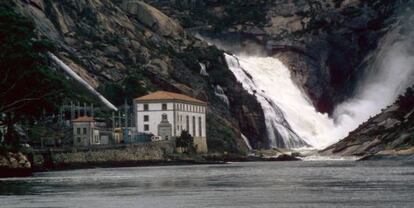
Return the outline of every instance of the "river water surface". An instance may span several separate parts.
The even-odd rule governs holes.
[[[120,168],[74,170],[68,171],[37,173],[33,177],[17,179],[0,179],[0,207],[14,208],[43,207],[91,207],[105,208],[142,207],[148,208],[223,207],[229,208],[236,207],[330,207],[414,207],[414,163],[374,161],[368,162],[338,161],[306,161],[304,162],[264,162],[236,163],[221,165],[175,166]]]

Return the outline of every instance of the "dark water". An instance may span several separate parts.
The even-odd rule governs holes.
[[[71,171],[40,173],[30,178],[0,180],[0,207],[97,207],[101,208],[112,207],[159,207],[172,208],[195,207],[249,207],[349,207],[414,207],[414,163],[388,162],[353,162],[336,161],[314,162],[274,162],[236,163],[225,165],[185,166],[151,167],[77,170]]]

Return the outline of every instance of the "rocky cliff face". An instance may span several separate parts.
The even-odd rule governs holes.
[[[411,88],[392,105],[383,110],[381,113],[370,119],[354,131],[350,133],[348,137],[338,143],[331,146],[322,151],[321,154],[332,154],[344,156],[391,155],[414,154],[414,91]]]
[[[308,0],[293,0],[272,1],[258,0],[252,1],[234,0],[218,1],[210,0],[190,1],[183,4],[176,1],[148,0],[146,1],[178,20],[186,29],[226,43],[229,50],[256,53],[265,53],[273,55],[281,59],[291,70],[297,84],[302,87],[313,101],[315,106],[322,112],[331,112],[334,106],[352,94],[356,83],[370,60],[366,57],[377,47],[378,41],[399,17],[399,12],[405,9],[412,2],[408,0],[394,1],[386,1],[374,0],[370,1],[356,0],[324,0],[320,1]]]
[[[67,0],[46,0],[26,1],[14,0],[18,12],[32,19],[36,24],[39,35],[45,36],[57,45],[57,55],[83,78],[96,88],[102,87],[112,83],[121,83],[127,78],[137,74],[141,77],[140,83],[142,87],[149,91],[162,89],[182,93],[199,98],[208,102],[208,140],[209,148],[214,151],[241,151],[246,150],[246,146],[241,138],[241,133],[247,136],[255,147],[267,147],[263,114],[260,106],[255,99],[244,90],[228,69],[221,51],[187,34],[179,24],[155,8],[137,0],[120,1],[100,0],[81,0],[77,1]],[[229,106],[215,94],[217,86],[221,86],[229,101]],[[208,76],[204,73],[200,74],[201,67],[200,63],[205,66]]]

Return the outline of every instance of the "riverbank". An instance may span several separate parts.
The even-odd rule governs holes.
[[[298,153],[286,152],[277,149],[269,150],[255,150],[248,154],[226,153],[190,154],[176,153],[174,145],[165,141],[157,142],[129,145],[107,146],[109,147],[102,146],[94,148],[61,149],[33,150],[28,153],[28,158],[21,153],[17,154],[20,159],[10,159],[13,161],[22,161],[14,164],[24,164],[26,168],[22,168],[19,166],[3,166],[9,168],[0,169],[2,173],[1,177],[17,177],[30,176],[34,172],[58,171],[65,170],[82,169],[101,168],[124,167],[155,166],[203,165],[208,164],[224,164],[230,162],[244,162],[267,161],[297,161],[301,160]]]
[[[31,164],[27,158],[23,153],[19,152],[7,152],[5,151],[0,154],[0,178],[5,177],[21,177],[30,176],[32,173],[32,168]]]

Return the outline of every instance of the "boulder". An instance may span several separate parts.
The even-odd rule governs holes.
[[[17,177],[30,176],[32,171],[31,167],[31,163],[29,161],[26,156],[21,153],[14,153],[8,152],[8,153],[0,155],[0,178],[3,177]]]
[[[137,0],[124,0],[122,5],[122,9],[128,13],[136,16],[141,23],[150,28],[155,32],[163,36],[178,37],[183,35],[184,31],[182,27],[177,23],[173,20],[158,10],[151,6],[141,1]]]

